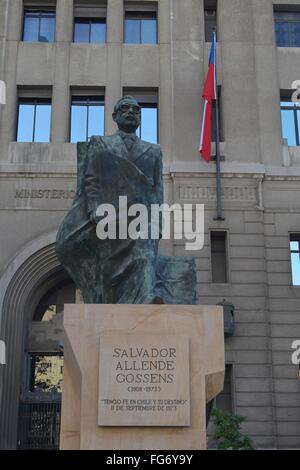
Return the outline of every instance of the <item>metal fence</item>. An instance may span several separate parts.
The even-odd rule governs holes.
[[[59,449],[60,425],[61,403],[57,401],[55,402],[37,402],[31,403],[21,402],[20,405],[18,437],[18,449],[34,449],[55,450]]]

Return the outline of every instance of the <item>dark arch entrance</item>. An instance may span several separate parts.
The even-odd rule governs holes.
[[[41,300],[37,306],[27,332],[22,379],[18,426],[18,449],[38,449],[57,450],[59,446],[61,399],[63,371],[63,317],[64,303],[75,303],[75,284],[69,280],[64,280],[52,288]]]
[[[55,233],[41,237],[34,245],[40,244],[40,249],[35,250],[31,246],[20,254],[21,262],[16,269],[14,260],[9,268],[14,271],[5,291],[2,306],[2,314],[0,327],[1,337],[6,343],[6,356],[7,362],[5,366],[0,368],[0,449],[16,449],[18,442],[18,422],[20,398],[23,387],[24,357],[27,353],[28,338],[30,326],[41,300],[49,293],[69,280],[69,277],[60,264],[55,253],[55,244],[50,242],[41,247],[44,240],[55,239]],[[29,256],[25,257],[26,251],[29,251]]]

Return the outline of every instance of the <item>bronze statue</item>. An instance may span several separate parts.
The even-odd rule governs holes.
[[[158,303],[191,304],[197,303],[196,285],[196,271],[194,259],[183,257],[166,257],[158,254],[158,239],[112,239],[100,240],[96,234],[96,225],[99,219],[96,214],[98,206],[105,203],[118,207],[119,196],[127,196],[128,206],[138,203],[144,205],[150,210],[151,204],[163,204],[162,154],[160,146],[143,141],[137,137],[136,132],[141,120],[141,108],[133,97],[127,96],[120,99],[114,107],[113,118],[119,129],[114,135],[102,137],[98,136],[92,137],[89,143],[79,143],[77,147],[78,161],[78,175],[77,190],[73,205],[60,227],[57,236],[56,250],[59,259],[76,284],[80,289],[85,303],[104,303],[143,304]],[[117,216],[117,224],[121,223]]]

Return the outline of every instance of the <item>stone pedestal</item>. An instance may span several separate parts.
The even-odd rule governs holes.
[[[222,307],[158,305],[80,305],[65,305],[64,321],[65,335],[65,356],[61,432],[61,449],[152,450],[186,449],[193,450],[206,449],[206,428],[205,411],[206,403],[222,391],[224,379],[224,346],[223,311]]]

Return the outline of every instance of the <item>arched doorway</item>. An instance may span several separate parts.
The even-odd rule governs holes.
[[[6,365],[0,368],[0,449],[16,449],[18,445],[19,406],[24,390],[24,378],[26,374],[25,359],[29,352],[28,348],[30,329],[33,320],[37,314],[39,306],[42,300],[69,281],[69,276],[59,263],[55,251],[55,243],[56,231],[34,240],[20,251],[2,274],[0,280],[0,325],[1,337],[6,343]]]
[[[31,322],[29,325],[25,348],[18,425],[18,449],[40,449],[55,450],[59,448],[60,421],[63,368],[63,309],[65,303],[75,303],[75,285],[71,280],[66,280],[53,287],[42,298],[36,308]]]

